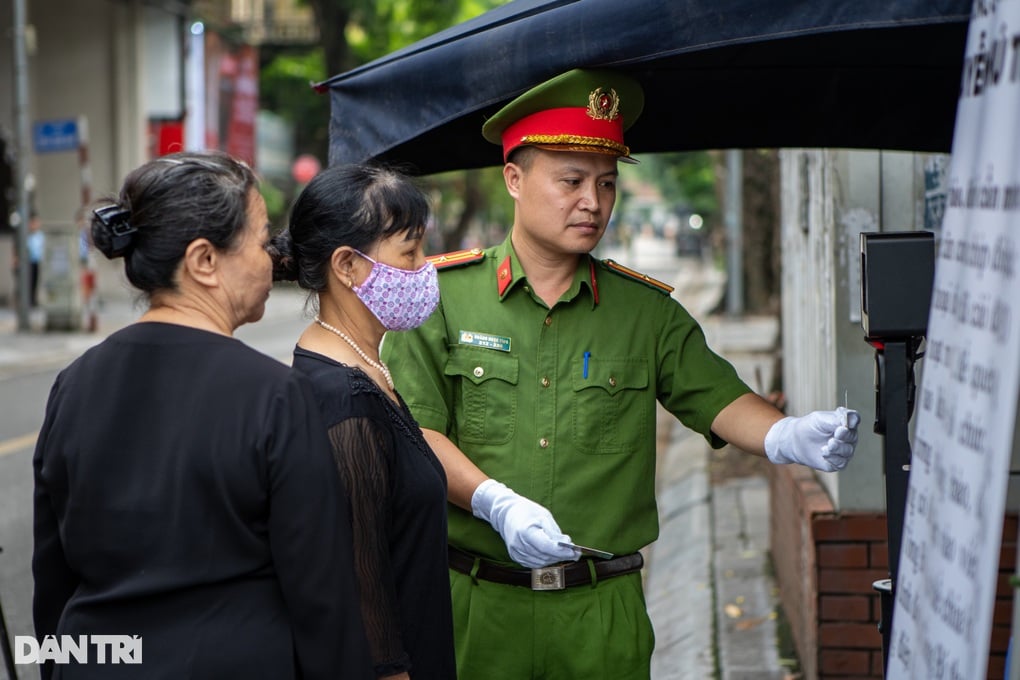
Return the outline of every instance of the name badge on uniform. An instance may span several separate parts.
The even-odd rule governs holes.
[[[459,330],[459,344],[464,345],[469,345],[506,352],[510,352],[511,342],[512,338],[471,331]]]

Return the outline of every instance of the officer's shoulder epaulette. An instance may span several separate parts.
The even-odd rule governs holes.
[[[600,261],[604,267],[616,273],[625,277],[645,284],[667,295],[671,294],[675,288],[661,281],[620,264],[612,259],[605,259]]]
[[[454,251],[442,254],[430,256],[425,259],[430,262],[439,270],[449,269],[480,262],[484,259],[484,253],[482,249],[478,248]]]

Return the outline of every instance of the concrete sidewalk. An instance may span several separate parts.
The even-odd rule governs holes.
[[[653,659],[653,680],[781,680],[788,677],[778,657],[775,617],[776,599],[768,565],[768,485],[762,474],[730,478],[713,486],[710,467],[718,456],[701,437],[685,429],[664,411],[660,411],[658,489],[661,531],[658,541],[646,549],[646,599],[656,634],[656,649]],[[0,377],[37,369],[62,366],[111,333],[136,319],[142,312],[126,294],[109,298],[98,310],[98,332],[46,332],[40,311],[32,314],[33,331],[18,331],[14,312],[0,308]],[[710,319],[703,324],[711,345],[734,363],[742,377],[755,389],[762,390],[772,379],[775,319]],[[274,292],[267,307],[266,319],[294,315],[304,301],[303,292],[285,289]]]
[[[783,680],[791,676],[779,658],[776,611],[778,601],[769,561],[769,487],[759,465],[740,465],[740,476],[722,475],[719,483],[713,483],[712,466],[725,459],[737,460],[748,455],[730,448],[715,453],[704,439],[683,427],[669,414],[660,410],[658,428],[660,433],[657,484],[661,537],[647,549],[646,594],[650,616],[656,631],[656,648],[652,664],[652,680]],[[712,317],[703,323],[710,345],[733,363],[745,381],[760,392],[769,386],[775,365],[773,350],[776,330],[775,319],[729,319]]]
[[[647,549],[646,591],[649,613],[657,634],[652,666],[652,680],[783,680],[789,676],[779,658],[775,613],[777,600],[768,557],[769,491],[765,476],[734,477],[713,485],[709,468],[713,453],[705,440],[676,424],[659,458],[658,489],[660,521],[660,539]]]

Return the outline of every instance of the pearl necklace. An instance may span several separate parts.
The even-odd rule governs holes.
[[[343,332],[321,320],[317,315],[314,320],[318,325],[335,334],[347,342],[364,361],[382,373],[390,389],[394,390],[394,385],[391,374],[387,366],[380,361],[376,361],[370,358],[362,348],[349,336]]]

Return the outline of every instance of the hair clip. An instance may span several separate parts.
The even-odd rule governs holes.
[[[129,221],[131,211],[116,204],[112,204],[93,210],[95,217],[112,233],[112,249],[115,254],[121,254],[130,246],[137,229]]]

